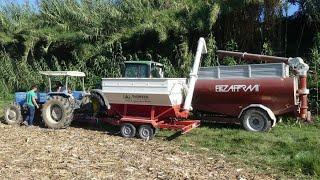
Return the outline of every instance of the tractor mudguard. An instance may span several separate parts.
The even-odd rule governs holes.
[[[103,98],[105,104],[104,105],[108,108],[106,109],[110,109],[110,107],[111,107],[107,98],[107,97],[104,96],[102,90],[98,89],[94,89],[89,92],[91,93],[95,93],[99,95]]]

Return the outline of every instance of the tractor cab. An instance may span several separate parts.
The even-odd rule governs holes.
[[[50,91],[46,94],[49,96],[55,96],[72,97],[76,99],[77,100],[81,100],[84,96],[88,95],[85,90],[84,79],[86,75],[82,72],[74,71],[40,71],[40,74],[44,75],[48,77],[48,91]],[[70,81],[72,81],[81,86],[81,89],[77,89],[77,87],[71,87],[71,85]]]
[[[124,62],[125,66],[123,74],[123,77],[130,78],[163,78],[164,76],[163,65],[160,63],[155,62],[151,61],[128,61]]]

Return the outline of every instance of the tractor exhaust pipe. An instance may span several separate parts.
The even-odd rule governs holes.
[[[196,81],[198,77],[199,76],[197,76],[201,60],[201,58],[202,54],[206,54],[207,53],[207,49],[205,40],[202,36],[198,41],[198,45],[194,63],[193,66],[193,68],[190,73],[189,77],[189,81],[187,94],[184,105],[184,109],[185,111],[189,111],[192,109],[191,106],[192,99]]]
[[[299,117],[302,119],[310,122],[311,120],[310,112],[308,110],[308,99],[309,89],[307,89],[307,75],[309,68],[309,66],[304,62],[302,58],[298,57],[294,58],[290,58],[280,57],[270,56],[255,54],[228,51],[218,50],[217,53],[219,58],[223,58],[227,56],[241,58],[248,61],[256,61],[258,60],[267,62],[272,63],[284,63],[290,66],[293,70],[295,74],[299,76],[299,88],[298,92],[300,101],[299,113]]]

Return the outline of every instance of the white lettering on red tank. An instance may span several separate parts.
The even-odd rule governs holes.
[[[257,85],[216,85],[215,87],[215,91],[218,92],[225,92],[223,93],[232,92],[259,92],[260,90],[260,85],[256,84]]]

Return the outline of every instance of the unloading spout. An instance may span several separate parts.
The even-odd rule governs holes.
[[[184,105],[184,110],[189,111],[191,110],[191,104],[196,81],[197,80],[197,76],[201,60],[201,58],[202,54],[206,54],[207,53],[207,49],[205,39],[201,37],[198,42],[198,45],[194,63],[191,71],[189,77],[189,81],[187,94]]]

